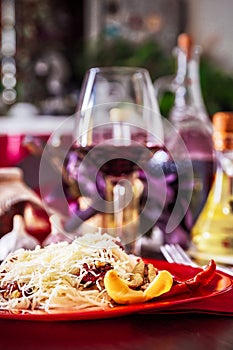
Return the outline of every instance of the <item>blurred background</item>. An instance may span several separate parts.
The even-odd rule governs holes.
[[[81,84],[85,71],[92,66],[125,65],[147,67],[153,81],[161,76],[175,73],[173,51],[179,33],[186,32],[192,35],[196,43],[202,46],[202,52],[200,69],[202,92],[209,116],[220,110],[233,110],[233,28],[232,24],[233,0],[145,0],[67,0],[1,0],[1,50],[0,115],[5,115],[15,103],[24,102],[33,104],[41,115],[69,115],[74,112],[78,98]],[[162,114],[166,116],[172,103],[172,95],[166,94],[160,102]]]
[[[0,46],[1,50],[0,109],[0,167],[18,167],[22,169],[25,184],[40,194],[43,187],[43,195],[47,204],[58,209],[63,215],[64,191],[67,199],[65,203],[68,216],[76,212],[89,213],[89,207],[82,208],[79,188],[75,180],[77,159],[72,151],[67,155],[63,147],[66,141],[71,146],[70,136],[73,130],[73,118],[66,118],[75,112],[85,72],[91,67],[100,66],[134,66],[147,68],[154,83],[161,77],[175,75],[177,70],[177,58],[174,53],[179,34],[185,32],[193,36],[194,44],[202,47],[199,70],[202,94],[208,114],[203,123],[192,124],[185,137],[181,134],[190,146],[194,173],[193,202],[186,214],[187,201],[185,197],[192,185],[185,180],[181,192],[177,180],[181,173],[186,178],[186,162],[182,162],[183,155],[176,143],[175,135],[167,131],[166,147],[170,150],[175,150],[181,159],[178,169],[170,159],[158,159],[150,169],[150,177],[156,180],[156,169],[164,169],[168,191],[168,202],[160,221],[160,230],[154,229],[158,247],[161,242],[161,230],[166,233],[165,242],[181,243],[187,246],[190,230],[197,216],[196,208],[201,209],[211,185],[214,166],[212,144],[210,131],[204,132],[210,119],[217,111],[233,111],[233,27],[232,22],[233,0],[58,0],[0,0]],[[182,193],[180,201],[179,210],[183,220],[171,234],[166,232],[167,219],[173,209],[178,191]],[[172,92],[165,92],[159,99],[161,114],[167,118],[175,100]],[[0,236],[2,227],[8,233],[11,229],[16,206],[12,205],[8,212],[0,216]],[[43,162],[45,171],[41,171],[41,158],[46,144],[52,152],[48,158],[44,157]],[[184,80],[185,82],[196,81],[196,96],[199,95],[199,83],[193,78]],[[12,204],[1,192],[0,201]],[[67,164],[71,169],[66,178],[63,171]],[[20,202],[20,195],[16,192],[15,198]],[[56,129],[55,137],[49,138]],[[33,223],[38,223],[31,214]],[[60,186],[62,177],[64,189]],[[0,202],[0,209],[6,207]],[[6,179],[3,171],[2,182]],[[60,122],[65,122],[59,130]],[[3,189],[7,188],[3,182]],[[43,175],[41,180],[40,171]]]

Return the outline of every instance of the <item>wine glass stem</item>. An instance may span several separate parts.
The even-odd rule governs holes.
[[[140,195],[141,196],[143,188],[143,185],[141,181],[138,177],[136,171],[134,173],[117,178],[115,177],[110,177],[110,176],[106,178],[106,184],[107,192],[106,199],[109,206],[112,204],[112,213],[107,213],[105,216],[105,225],[110,233],[113,233],[115,236],[120,238],[124,246],[127,253],[135,254],[135,246],[138,235],[139,221]]]

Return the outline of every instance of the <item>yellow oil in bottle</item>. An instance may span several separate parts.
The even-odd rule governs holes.
[[[191,238],[194,248],[198,253],[215,256],[226,256],[233,255],[233,112],[219,112],[214,115],[213,120],[214,131],[213,136],[214,145],[216,153],[217,168],[214,181],[203,209],[191,231]]]
[[[200,252],[209,254],[226,255],[233,254],[233,198],[231,189],[232,185],[232,178],[229,179],[227,175],[223,173],[217,173],[213,186],[210,192],[206,203],[197,221],[192,230],[192,240],[196,248]]]

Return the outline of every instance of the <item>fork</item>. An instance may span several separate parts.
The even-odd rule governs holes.
[[[178,263],[195,267],[201,267],[193,261],[179,244],[165,244],[160,247],[161,252],[167,261],[171,263],[172,262]],[[217,265],[217,270],[225,273],[229,275],[233,276],[233,270],[229,268]]]

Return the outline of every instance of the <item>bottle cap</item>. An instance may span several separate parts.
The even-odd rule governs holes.
[[[214,114],[213,119],[213,140],[215,148],[215,149],[220,151],[227,150],[233,150],[233,112],[218,112]]]
[[[187,54],[188,60],[191,57],[193,45],[193,39],[190,34],[185,33],[181,33],[178,37],[178,47],[182,50]]]

